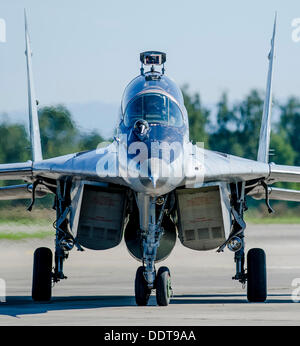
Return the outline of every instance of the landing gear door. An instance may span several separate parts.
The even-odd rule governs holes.
[[[209,250],[217,248],[228,238],[231,227],[231,211],[229,186],[225,183],[218,183],[214,184],[208,184],[199,188],[183,189],[176,190],[177,197],[178,213],[178,223],[179,237],[182,244],[187,247],[196,250]]]
[[[92,184],[80,183],[74,189],[72,193],[73,198],[70,222],[72,231],[80,245],[87,248],[97,250],[105,250],[119,245],[122,240],[126,190],[109,187],[109,188]]]

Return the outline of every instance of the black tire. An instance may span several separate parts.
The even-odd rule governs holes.
[[[266,256],[264,250],[257,248],[253,248],[248,251],[247,258],[247,297],[249,302],[264,302],[267,297],[267,285],[266,262]]]
[[[48,301],[51,299],[52,283],[52,252],[49,248],[41,247],[36,250],[34,254],[33,275],[32,286],[32,299],[35,301]]]
[[[135,296],[136,304],[139,306],[146,306],[148,303],[151,293],[151,289],[149,289],[146,281],[144,277],[144,270],[145,270],[143,266],[140,266],[137,270],[136,274],[135,283]]]
[[[169,269],[166,267],[160,267],[157,274],[156,279],[156,296],[157,304],[160,306],[168,306],[172,295],[171,282],[171,278]]]

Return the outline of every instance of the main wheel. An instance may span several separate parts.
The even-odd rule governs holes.
[[[52,251],[48,248],[42,247],[35,250],[34,256],[33,273],[32,290],[32,299],[35,301],[48,301],[51,299],[52,281]]]
[[[257,248],[253,248],[248,251],[247,258],[247,297],[249,302],[264,302],[267,297],[267,286],[266,263],[266,256],[264,250]]]
[[[137,270],[136,274],[135,283],[135,296],[136,304],[139,306],[146,306],[149,300],[149,298],[151,294],[151,289],[149,289],[146,281],[144,277],[144,270],[145,270],[143,266],[140,266]]]
[[[156,281],[156,296],[157,304],[160,306],[166,306],[169,304],[171,296],[172,296],[171,279],[170,272],[168,268],[166,267],[160,267],[157,274]]]

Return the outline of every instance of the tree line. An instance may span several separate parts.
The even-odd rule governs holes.
[[[44,159],[67,154],[96,148],[98,144],[104,140],[100,133],[94,130],[88,133],[80,131],[73,119],[71,114],[65,106],[61,105],[44,107],[39,110],[39,119],[43,157]],[[12,123],[4,115],[4,119],[0,123],[0,163],[5,163],[22,162],[31,159],[30,139],[27,131],[25,125],[18,123]]]

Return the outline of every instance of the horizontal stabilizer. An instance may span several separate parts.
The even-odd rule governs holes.
[[[9,200],[24,199],[28,199],[32,198],[32,184],[24,184],[20,185],[14,185],[10,186],[0,187],[0,200]],[[48,192],[43,191],[41,187],[37,186],[35,190],[35,196],[36,198],[40,198],[44,197],[47,193]]]
[[[296,190],[284,189],[280,188],[268,187],[269,199],[276,200],[285,201],[289,201],[300,202],[300,191]],[[249,195],[255,199],[259,200],[265,198],[265,190],[262,186],[258,186],[250,192]]]
[[[268,184],[271,184],[275,182],[300,182],[300,167],[294,166],[280,165],[274,164],[270,164],[270,174],[268,178],[267,179]]]
[[[30,161],[26,161],[28,162],[18,163],[4,164],[0,164],[0,180],[23,180],[27,178],[32,177],[32,162]]]

